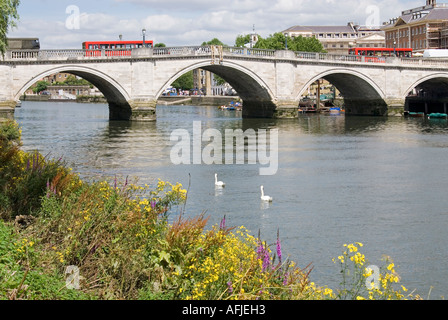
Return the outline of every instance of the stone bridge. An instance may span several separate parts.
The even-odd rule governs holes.
[[[379,57],[374,59],[360,56],[313,53],[209,46],[205,47],[145,48],[129,50],[104,50],[96,51],[74,50],[8,51],[0,63],[0,113],[2,117],[13,117],[15,105],[29,87],[46,76],[61,72],[71,73],[90,81],[103,93],[109,104],[110,120],[156,120],[156,101],[171,83],[189,71],[200,68],[210,71],[222,77],[236,90],[243,101],[243,117],[286,118],[297,118],[299,101],[310,85],[320,79],[326,79],[338,89],[344,98],[346,114],[363,115],[390,115],[403,114],[408,94],[416,88],[422,88],[445,103],[444,98],[448,96],[448,61],[408,58]]]

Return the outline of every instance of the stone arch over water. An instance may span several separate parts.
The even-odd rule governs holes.
[[[448,73],[435,73],[422,78],[421,78],[413,83],[403,94],[404,99],[406,99],[406,111],[415,112],[422,112],[426,114],[435,113],[448,113]]]
[[[310,85],[320,79],[325,79],[337,88],[340,92],[344,99],[346,114],[365,115],[387,115],[387,104],[385,100],[385,95],[382,89],[371,79],[362,73],[346,69],[331,69],[315,76],[309,81],[305,85],[300,91],[297,100],[301,97]]]
[[[416,81],[402,93],[404,99],[406,98],[411,91],[417,88],[422,88],[436,93],[443,94],[448,98],[448,73],[434,73],[436,74],[429,75],[420,79]]]
[[[59,73],[69,73],[82,78],[90,82],[102,92],[109,105],[109,112],[110,120],[126,120],[130,119],[132,112],[130,104],[129,105],[130,97],[124,88],[115,80],[109,76],[95,69],[77,65],[68,65],[66,66],[49,69],[44,72],[38,74],[25,84],[22,87],[16,94],[15,99],[19,100],[21,96],[25,93],[27,89],[45,77],[48,76]]]
[[[220,64],[212,64],[208,61],[202,62],[189,66],[172,76],[157,93],[157,98],[160,97],[165,88],[166,88],[178,78],[188,72],[199,68],[205,70],[209,71],[219,76],[229,83],[243,101],[243,117],[265,117],[269,118],[273,116],[276,108],[274,94],[267,83],[258,75],[252,71],[233,62],[225,61]]]

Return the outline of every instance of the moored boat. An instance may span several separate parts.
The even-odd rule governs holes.
[[[341,110],[341,108],[339,107],[333,107],[331,108],[330,109],[330,114],[340,114]]]
[[[222,105],[218,108],[220,109],[223,110],[229,110],[233,111],[234,110],[238,111],[242,110],[242,104],[240,102],[236,102],[236,103],[232,101],[230,104],[226,105]]]
[[[410,117],[424,117],[424,112],[409,112],[408,115]]]
[[[431,119],[448,119],[448,114],[444,113],[432,113],[428,115],[428,118]]]

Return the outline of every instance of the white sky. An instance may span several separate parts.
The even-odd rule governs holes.
[[[425,5],[426,0],[355,0],[338,1],[334,0],[193,0],[186,1],[125,0],[22,0],[19,8],[20,20],[17,27],[9,33],[8,37],[40,37],[41,49],[81,48],[81,42],[88,40],[117,40],[121,33],[124,40],[136,40],[142,38],[142,28],[147,29],[147,38],[157,43],[161,42],[169,46],[199,45],[216,37],[227,45],[234,45],[237,36],[251,33],[254,25],[257,33],[264,37],[296,25],[345,25],[350,21],[365,25],[374,22],[383,22],[400,15],[403,10]]]

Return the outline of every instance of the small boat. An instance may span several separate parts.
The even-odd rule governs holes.
[[[340,114],[341,110],[341,108],[339,107],[334,107],[330,108],[330,113],[333,114]]]
[[[428,118],[431,119],[448,119],[448,114],[444,113],[432,113],[428,115]]]
[[[409,112],[408,115],[410,117],[424,117],[424,112]]]
[[[242,106],[240,102],[234,103],[233,101],[228,105],[223,105],[219,107],[219,109],[224,110],[235,110],[239,111],[242,110]]]
[[[21,100],[18,100],[16,106],[16,108],[20,108],[22,105],[22,104]]]

